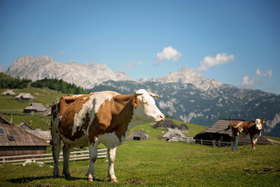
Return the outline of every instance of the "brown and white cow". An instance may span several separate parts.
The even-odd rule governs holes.
[[[67,179],[70,177],[69,164],[68,166],[70,151],[71,147],[85,147],[89,146],[89,153],[90,163],[87,175],[89,181],[95,180],[94,171],[94,164],[97,158],[97,148],[99,143],[103,143],[108,149],[109,166],[108,171],[108,176],[111,181],[117,182],[114,170],[114,166],[116,151],[116,146],[123,144],[126,136],[128,132],[133,126],[149,122],[159,122],[164,120],[164,116],[157,107],[153,98],[158,96],[141,89],[134,94],[126,95],[122,95],[115,92],[107,91],[81,95],[68,95],[63,97],[52,106],[52,116],[51,120],[52,124],[51,130],[52,132],[53,154],[54,164],[53,177],[59,177],[58,161],[59,157],[61,139],[64,143],[63,152],[63,173]]]
[[[233,122],[231,124],[232,135],[231,144],[231,151],[234,151],[234,147],[235,145],[235,150],[238,151],[238,144],[239,136],[240,134],[244,136],[250,134],[251,141],[252,145],[252,148],[255,149],[255,146],[259,137],[261,136],[261,134],[263,127],[263,123],[264,123],[266,119],[261,119],[263,120],[257,119],[256,120],[252,120],[252,122],[239,121]]]

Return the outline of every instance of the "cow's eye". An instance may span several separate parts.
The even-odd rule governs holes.
[[[148,105],[148,102],[143,102],[144,105]]]

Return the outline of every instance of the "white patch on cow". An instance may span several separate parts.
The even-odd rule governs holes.
[[[125,139],[122,139],[121,143],[117,136],[115,132],[112,133],[106,133],[99,136],[98,137],[98,138],[96,142],[97,143],[99,144],[100,143],[104,144],[107,148],[112,149],[115,147],[120,145],[123,144],[123,143]]]
[[[72,130],[72,134],[73,136],[77,129],[77,127],[81,127],[83,124],[83,120],[86,116],[87,113],[90,112],[90,123],[88,124],[91,124],[95,117],[95,113],[99,110],[99,107],[103,104],[105,100],[109,99],[110,100],[115,96],[119,94],[114,92],[108,91],[104,92],[98,92],[90,96],[88,101],[87,102],[83,104],[82,109],[78,112],[80,113],[75,114],[74,119]],[[88,135],[88,132],[87,133]]]
[[[262,126],[261,121],[260,119],[256,119],[255,122],[257,131],[258,130],[262,130]]]
[[[164,116],[160,111],[155,104],[155,100],[146,92],[146,90],[141,89],[137,91],[136,90],[136,94],[143,94],[138,96],[137,96],[140,102],[140,104],[138,107],[134,108],[134,115],[137,115],[133,118],[139,119],[139,120],[148,122],[153,121],[157,122],[163,120],[164,118]]]
[[[235,126],[232,128],[237,128],[243,123],[241,122],[239,123],[237,123],[239,124]]]

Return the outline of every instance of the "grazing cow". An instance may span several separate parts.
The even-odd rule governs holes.
[[[117,182],[114,170],[114,166],[116,151],[116,146],[123,144],[126,136],[128,132],[133,126],[149,122],[159,122],[163,121],[165,117],[159,110],[155,104],[155,100],[151,97],[160,97],[141,89],[134,94],[124,95],[109,91],[80,95],[68,95],[63,97],[52,106],[52,116],[51,120],[52,124],[51,130],[52,132],[53,154],[54,164],[53,177],[59,177],[58,161],[59,157],[61,139],[64,143],[63,152],[63,173],[66,178],[70,178],[69,164],[68,166],[70,151],[71,147],[85,147],[89,146],[89,153],[90,163],[88,171],[86,175],[89,181],[95,180],[94,171],[94,164],[97,158],[97,148],[99,143],[103,143],[108,149],[108,157],[109,161],[108,176],[111,181]]]
[[[235,150],[238,151],[238,144],[239,136],[241,133],[244,137],[245,136],[248,134],[250,134],[251,141],[252,145],[252,148],[255,149],[255,146],[259,137],[261,136],[261,134],[263,127],[263,123],[264,123],[266,119],[261,119],[263,120],[257,119],[256,120],[252,120],[252,122],[239,121],[231,123],[232,136],[231,143],[231,151],[234,151],[234,147],[235,145]]]

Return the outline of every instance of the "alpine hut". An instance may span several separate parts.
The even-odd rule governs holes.
[[[126,140],[150,140],[150,138],[144,131],[140,131],[136,130],[134,131],[129,135],[126,137]]]
[[[33,96],[29,93],[21,93],[15,97],[15,99],[22,100],[28,100],[29,101],[34,99],[36,97]]]
[[[18,155],[39,154],[45,154],[47,146],[51,146],[49,144],[44,141],[44,140],[28,132],[24,129],[13,124],[6,119],[1,115],[0,116],[0,156],[13,156]]]
[[[26,107],[24,110],[25,113],[40,112],[46,112],[48,109],[43,106],[42,103],[31,103],[30,106]]]
[[[238,119],[219,119],[214,125],[203,131],[197,134],[194,138],[197,144],[198,143],[204,142],[203,144],[213,145],[212,141],[221,142],[221,146],[225,146],[230,145],[231,140],[232,136],[231,126],[231,122],[238,121],[244,121],[246,120]],[[240,135],[239,137],[238,145],[246,145],[251,144],[250,136],[244,136]],[[271,145],[272,143],[268,140],[262,136],[258,139],[257,144],[262,145]]]
[[[158,123],[153,126],[153,128],[158,129],[170,129],[168,128],[174,129],[179,128],[177,124],[176,124],[171,120],[165,120],[165,121]]]
[[[8,89],[5,91],[1,94],[3,96],[16,95],[13,90]]]

